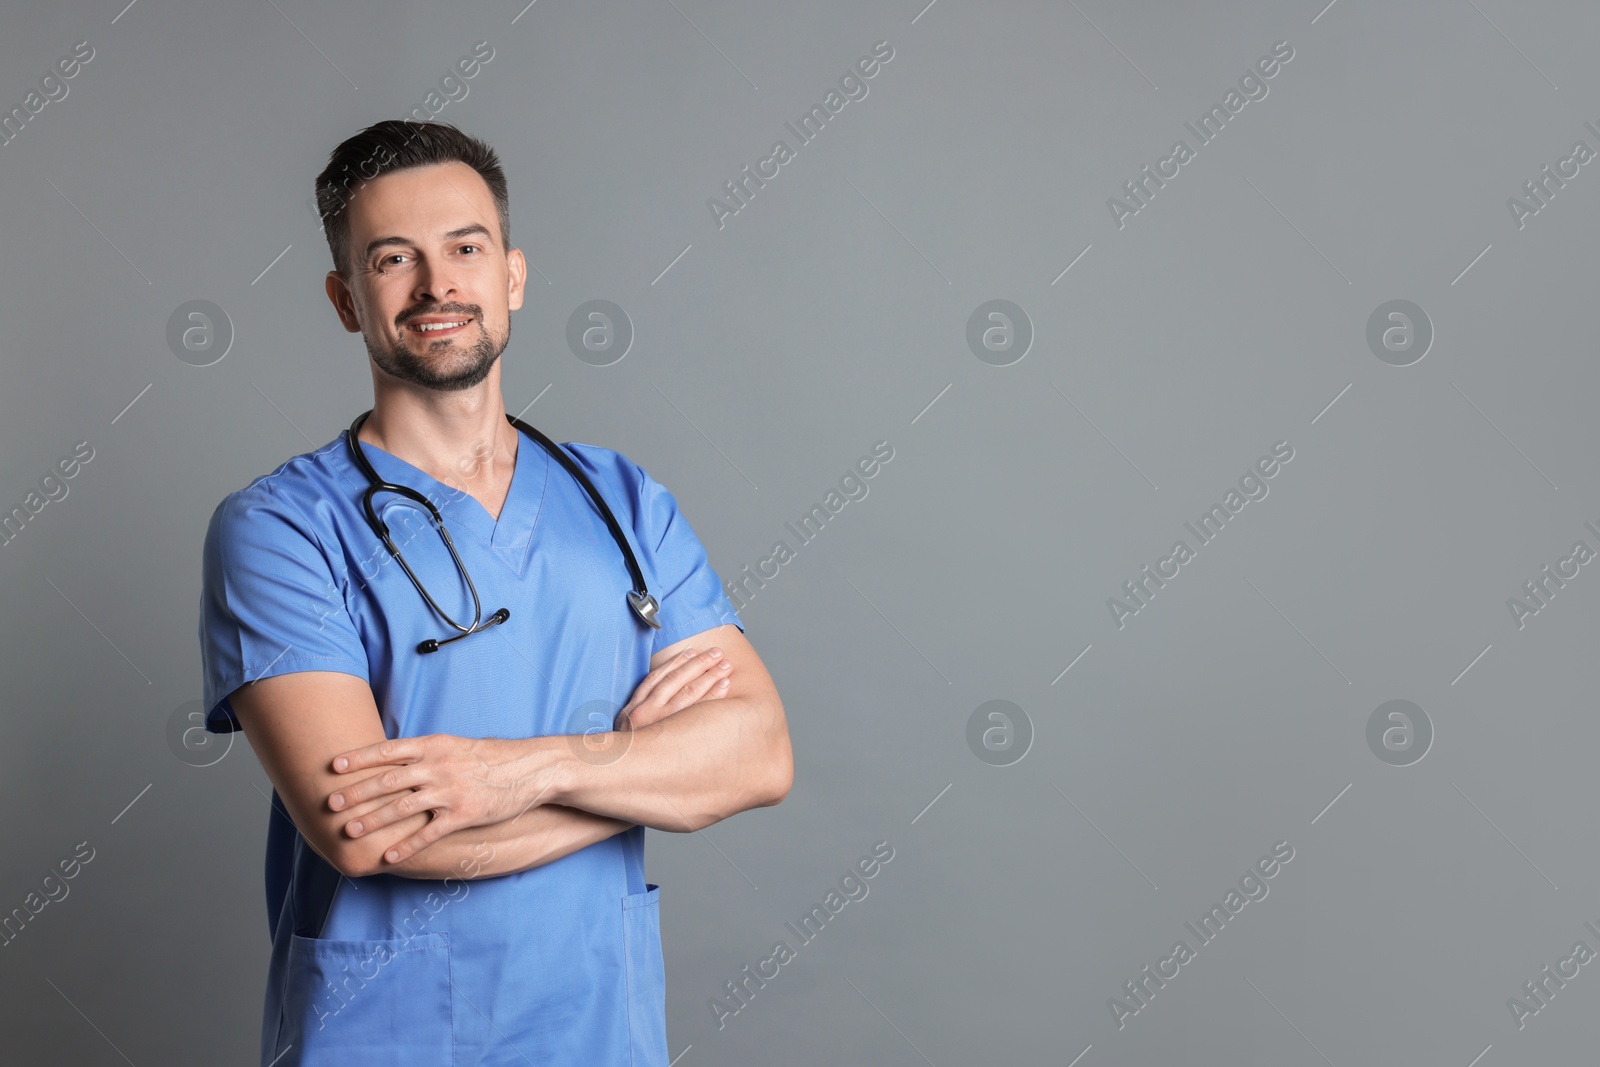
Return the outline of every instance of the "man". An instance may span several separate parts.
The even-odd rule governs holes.
[[[333,261],[325,289],[347,331],[362,333],[370,359],[375,402],[364,422],[228,495],[214,512],[205,541],[200,629],[208,731],[244,731],[274,786],[265,869],[272,952],[260,1048],[261,1064],[667,1065],[658,887],[643,876],[644,827],[685,833],[786,796],[794,772],[784,710],[771,680],[672,493],[618,451],[576,442],[560,446],[614,513],[615,530],[575,473],[505,415],[498,362],[524,294],[525,258],[509,244],[507,185],[494,150],[444,123],[380,122],[338,146],[316,184]],[[385,487],[363,506],[369,483],[353,444]],[[655,603],[631,585],[636,567]]]

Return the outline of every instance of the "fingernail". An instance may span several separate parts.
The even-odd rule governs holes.
[[[732,665],[730,661],[724,660],[718,664],[718,668],[722,670],[730,669]]]
[[[353,835],[359,835],[362,830],[362,824],[358,821],[351,824],[350,830]]]
[[[707,656],[715,657],[721,655],[721,649],[717,647],[714,647],[707,651]]]
[[[689,648],[680,653],[680,658],[694,656],[697,650],[693,648]]]
[[[718,681],[717,686],[719,688],[726,688],[730,683],[731,679],[727,678],[724,678]]]
[[[336,810],[341,809],[344,805],[344,799],[342,794],[334,794],[330,799],[330,806]]]

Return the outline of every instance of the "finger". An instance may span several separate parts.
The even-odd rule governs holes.
[[[424,828],[394,847],[385,851],[384,860],[389,863],[398,863],[418,853],[451,832],[452,827],[448,826],[446,817],[436,814]]]
[[[643,728],[700,699],[706,690],[703,686],[685,703],[680,696],[685,686],[702,679],[708,687],[714,685],[720,669],[717,665],[724,661],[720,649],[714,648],[687,658],[680,656],[675,667],[670,663],[657,671],[653,686],[648,688],[643,683],[614,719],[613,730]]]
[[[617,731],[637,730],[652,725],[672,714],[677,710],[672,701],[663,702],[659,699],[651,699],[636,707],[619,712],[613,729]]]
[[[674,658],[665,662],[661,666],[649,671],[638,688],[643,691],[648,692],[680,668],[693,661],[701,650],[690,648],[682,651]]]
[[[657,703],[662,706],[666,706],[684,686],[704,676],[710,670],[715,678],[715,667],[723,658],[720,648],[714,648],[697,655],[687,662],[669,672],[645,700]]]
[[[732,668],[725,668],[720,665],[730,662],[723,657],[720,649],[714,648],[696,658],[692,670],[686,671],[657,689],[658,698],[663,704],[676,703],[678,707],[687,706],[680,702],[683,694],[698,689],[701,693]]]
[[[728,676],[732,670],[731,665],[728,669],[708,670],[683,685],[669,695],[666,686],[659,687],[653,698],[619,716],[619,721],[626,718],[630,725],[622,728],[642,729],[700,701],[726,695],[729,687]]]
[[[706,670],[710,662],[703,653],[690,650],[654,671],[637,687],[624,709],[630,712],[652,699],[663,704],[686,680],[699,674]]]
[[[339,754],[331,761],[334,772],[345,773],[387,764],[409,762],[420,758],[422,754],[421,738],[410,737],[390,739]]]
[[[412,791],[408,789],[394,793],[369,798],[361,803],[344,808],[338,813],[348,822],[360,819],[370,813],[379,810],[405,793]]]
[[[719,666],[706,671],[701,675],[686,682],[671,699],[668,703],[669,708],[674,711],[681,710],[698,702],[728,678],[731,671],[731,662],[727,668]],[[724,659],[721,663],[730,663]]]
[[[696,655],[698,649],[690,648],[680,653],[677,657],[648,672],[636,688],[631,703],[642,702],[668,673],[688,662]]]
[[[357,838],[430,809],[442,806],[446,802],[427,790],[419,789],[404,794],[387,804],[350,821],[345,824],[346,833],[353,838]]]
[[[422,769],[412,766],[399,766],[388,768],[361,781],[343,785],[328,797],[329,808],[336,811],[346,810],[362,802],[373,798],[416,788],[426,783],[426,776]]]
[[[614,719],[613,730],[617,732],[623,732],[640,729],[659,720],[665,713],[660,707],[652,703],[642,703],[636,706],[623,708]]]

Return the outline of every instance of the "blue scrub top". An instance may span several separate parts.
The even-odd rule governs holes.
[[[498,521],[474,498],[372,444],[361,444],[380,478],[421,491],[438,508],[480,596],[483,618],[506,606],[509,620],[426,655],[416,644],[456,632],[433,612],[368,524],[360,504],[367,482],[348,453],[348,429],[327,445],[293,458],[221,501],[205,537],[200,626],[207,731],[221,733],[240,729],[227,695],[246,682],[300,670],[340,671],[369,681],[387,736],[525,737],[607,730],[663,646],[728,622],[744,628],[701,544],[670,492],[624,455],[598,445],[562,443],[611,507],[660,606],[660,631],[641,623],[624,600],[631,582],[623,556],[584,487],[536,442],[520,434],[512,482]],[[644,827],[637,826],[537,868],[497,877],[432,880],[382,874],[344,878],[307,845],[273,791],[266,854],[267,915],[272,943],[260,1049],[262,1067],[367,1062],[403,1065],[571,1064],[666,1067],[664,976],[659,929],[659,887],[643,876]],[[398,494],[379,492],[373,501],[410,566],[439,605],[460,623],[472,620],[472,598],[424,509]]]

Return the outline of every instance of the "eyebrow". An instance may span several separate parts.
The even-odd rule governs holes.
[[[416,243],[412,239],[397,235],[376,238],[365,247],[364,261],[369,260],[379,248],[389,245],[407,245]],[[447,241],[474,235],[480,235],[492,241],[493,236],[484,225],[473,223],[448,232],[443,236]]]

